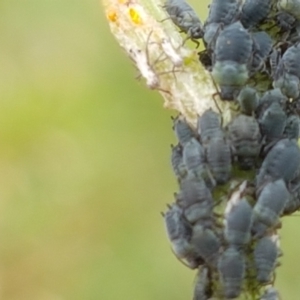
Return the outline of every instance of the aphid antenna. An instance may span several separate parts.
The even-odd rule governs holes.
[[[177,260],[182,264],[188,268],[193,270],[197,268],[197,266],[192,266],[178,257],[172,248],[171,247],[171,251]]]

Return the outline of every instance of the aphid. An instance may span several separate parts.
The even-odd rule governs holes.
[[[226,183],[229,179],[231,175],[232,164],[231,163],[231,153],[229,143],[225,137],[216,137],[211,139],[207,145],[206,150],[206,157],[209,168],[214,178],[218,184],[222,184]]]
[[[274,145],[272,149],[268,153],[263,162],[256,179],[256,183],[258,188],[259,188],[265,183],[272,180],[276,180],[282,178],[285,182],[287,184],[292,180],[299,174],[300,160],[300,151],[296,141],[287,139],[282,139]]]
[[[237,0],[213,0],[209,8],[209,14],[204,26],[205,31],[204,36],[204,40],[208,46],[208,48],[213,48],[213,42],[216,38],[218,33],[222,28],[222,27],[230,24],[234,22],[237,18],[240,4]]]
[[[260,143],[261,137],[259,126],[255,118],[241,114],[237,117],[228,125],[229,137],[231,143],[233,148],[233,154],[237,157],[240,167],[245,170],[253,168],[255,165],[255,161],[259,154],[261,147]]]
[[[187,174],[187,170],[186,167],[183,162],[182,153],[182,149],[180,145],[179,144],[175,146],[171,145],[172,154],[171,157],[171,163],[173,170],[173,171],[179,181],[180,180]]]
[[[266,0],[262,1],[258,0],[246,0],[242,7],[241,12],[240,20],[244,27],[246,28],[250,28],[254,27],[263,21],[268,15],[271,9],[272,0]]]
[[[211,279],[209,276],[209,270],[208,268],[203,266],[202,268],[201,266],[196,276],[196,281],[194,291],[193,300],[207,300],[211,297],[212,293]]]
[[[297,0],[279,0],[277,4],[278,8],[283,11],[288,13],[295,17],[296,19],[300,20],[300,2]]]
[[[272,49],[273,41],[271,37],[265,31],[262,31],[258,32],[252,33],[253,43],[253,49],[251,67],[251,71],[254,72],[261,70],[264,70],[265,66],[265,63]],[[255,0],[259,3],[260,1]],[[252,0],[251,1],[248,2],[252,2]]]
[[[226,299],[231,299],[235,298],[239,296],[241,292],[243,280],[245,276],[245,260],[244,255],[234,248],[230,247],[222,253],[219,259],[218,264],[218,269],[220,276],[224,295]]]
[[[290,14],[286,12],[282,11],[276,15],[276,20],[277,24],[281,30],[282,32],[286,32],[291,31],[294,27],[296,22],[296,18]]]
[[[173,129],[175,132],[175,134],[180,144],[183,146],[193,138],[195,137],[195,133],[191,127],[188,124],[185,119],[181,116],[176,116],[178,117],[172,118],[173,122]]]
[[[289,187],[289,192],[290,190],[291,196],[288,200],[284,208],[283,215],[289,215],[295,212],[300,209],[300,185],[298,182],[298,180],[297,179],[295,183],[291,183]]]
[[[286,125],[284,129],[284,136],[290,139],[294,139],[298,140],[299,136],[299,128],[300,120],[299,116],[295,115],[291,115],[287,118],[286,123]]]
[[[192,234],[192,228],[190,224],[184,219],[182,210],[177,204],[171,204],[167,212],[163,214],[165,220],[165,224],[168,237],[171,243],[174,254],[180,259],[188,261],[189,266],[193,269],[197,267],[198,263],[190,241]]]
[[[278,292],[274,287],[270,286],[268,287],[267,287],[264,293],[261,297],[260,300],[279,300],[281,299],[279,294]]]
[[[263,114],[260,121],[260,126],[263,137],[265,137],[268,142],[279,138],[283,136],[283,133],[286,126],[286,123],[287,117],[285,113],[281,107],[278,102],[273,102],[266,110]]]
[[[178,67],[182,66],[183,62],[183,58],[178,54],[171,43],[169,39],[164,38],[161,42],[161,46],[166,56],[170,59],[174,66],[174,67]]]
[[[214,61],[212,73],[212,76],[216,83],[219,84],[221,90],[220,95],[223,100],[234,100],[242,86],[245,85],[249,77],[248,66],[247,68],[251,55],[253,42],[249,33],[243,27],[240,22],[236,22],[228,26],[217,36],[216,45],[214,53]]]
[[[222,131],[221,128],[220,116],[215,112],[211,109],[208,109],[198,118],[197,129],[203,144],[206,145],[212,138],[224,136]]]
[[[193,245],[196,252],[209,266],[214,267],[216,266],[217,262],[220,245],[220,240],[213,231],[209,228],[205,228],[202,224],[198,223],[193,227],[193,232],[191,242],[192,246]]]
[[[194,223],[202,219],[206,219],[210,218],[212,214],[213,204],[213,199],[210,191],[206,185],[204,180],[200,177],[196,177],[196,175],[192,173],[188,173],[188,174],[185,178],[181,180],[180,185],[180,191],[177,197],[177,201],[178,205],[184,209],[184,214],[186,218],[190,223]]]
[[[199,18],[196,13],[193,9],[186,1],[182,0],[167,0],[164,6],[173,23],[183,32],[187,34],[190,39],[199,45],[199,42],[195,40],[202,38],[204,33],[202,24]]]
[[[278,243],[278,235],[274,235],[270,237],[266,236],[260,239],[255,246],[254,251],[254,260],[256,271],[256,278],[259,283],[265,284],[270,282],[272,274],[276,266],[278,256],[279,252],[277,243]]]
[[[245,245],[250,241],[251,234],[252,220],[253,222],[252,215],[252,208],[248,202],[244,197],[236,203],[232,203],[230,200],[226,206],[230,208],[225,214],[225,224],[224,235],[226,240],[231,246],[235,246],[239,247]]]
[[[270,182],[264,186],[253,209],[254,216],[254,220],[262,223],[266,225],[270,228],[277,226],[279,223],[279,219],[290,196],[290,194],[287,189],[286,185],[282,179],[280,179],[273,182]]]
[[[286,50],[279,63],[276,69],[274,76],[273,86],[280,88],[282,93],[288,97],[294,99],[299,96],[300,72],[300,45],[299,44],[292,46]]]
[[[253,113],[256,109],[259,103],[259,97],[257,93],[256,89],[255,89],[251,87],[247,86],[243,88],[242,88],[237,98],[237,100],[240,106],[241,111],[243,114],[252,115]]]
[[[193,172],[199,176],[203,174],[205,167],[205,156],[204,149],[200,143],[194,138],[192,138],[184,145],[183,152],[183,161],[188,171]]]
[[[276,102],[284,109],[288,100],[288,98],[282,94],[281,90],[278,88],[277,88],[270,90],[266,91],[260,99],[259,104],[256,110],[256,117],[260,120],[262,116],[266,110],[272,103]]]

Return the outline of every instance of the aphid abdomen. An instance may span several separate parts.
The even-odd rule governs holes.
[[[171,159],[171,163],[173,170],[174,173],[178,180],[180,180],[186,176],[187,172],[187,170],[183,162],[182,154],[182,150],[180,145],[175,145],[177,146],[171,146],[172,152]]]
[[[183,146],[187,143],[193,138],[195,137],[195,133],[191,127],[188,124],[181,116],[177,116],[177,117],[173,119],[173,129],[178,140],[181,145]]]

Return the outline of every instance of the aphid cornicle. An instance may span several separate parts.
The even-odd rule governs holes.
[[[271,286],[272,287],[267,287],[264,293],[260,298],[260,300],[281,300],[280,296],[278,292],[275,288]]]
[[[230,179],[232,167],[230,146],[228,140],[224,137],[215,137],[209,141],[206,147],[206,157],[209,168],[217,184],[224,184]]]
[[[195,40],[202,38],[204,33],[202,24],[199,18],[193,8],[184,0],[167,0],[163,6],[166,10],[172,21],[181,31],[187,34],[189,38],[190,38],[199,45],[199,43]]]
[[[179,181],[187,174],[187,170],[186,167],[183,162],[182,152],[182,148],[179,144],[175,146],[171,145],[172,152],[171,157],[171,164],[175,175]]]
[[[180,181],[180,191],[177,197],[177,202],[179,206],[183,208],[185,218],[191,223],[195,223],[199,220],[207,219],[210,218],[212,214],[213,204],[213,199],[210,191],[206,185],[204,180],[193,173],[189,173],[186,177]]]
[[[287,185],[292,180],[296,178],[299,174],[300,168],[300,150],[296,142],[296,141],[288,139],[282,139],[274,145],[272,149],[268,153],[263,162],[258,174],[256,178],[256,185],[258,189],[265,183],[272,180],[276,180],[282,178]]]
[[[241,292],[243,280],[245,275],[245,260],[244,255],[237,250],[233,247],[229,247],[228,249],[223,252],[219,259],[218,264],[218,270],[220,275],[222,286],[223,292],[226,299],[231,299],[235,298],[239,296]]]
[[[238,94],[240,90],[246,83],[249,77],[248,65],[251,55],[253,42],[250,35],[240,22],[236,22],[227,26],[226,26],[222,32],[218,35],[215,48],[213,65],[212,76],[215,81],[220,87],[220,97],[224,100],[233,100]]]
[[[193,138],[195,137],[195,133],[191,127],[188,124],[183,117],[179,115],[178,117],[172,118],[173,122],[173,129],[178,140],[181,145],[183,146]]]
[[[245,245],[250,241],[251,234],[252,220],[253,222],[252,213],[252,208],[248,202],[244,197],[237,203],[232,204],[229,200],[228,204],[230,207],[229,211],[225,215],[225,224],[224,235],[226,240],[231,246],[235,246],[239,247]]]
[[[261,147],[260,140],[261,142],[261,135],[258,123],[254,117],[247,116],[241,114],[232,121],[228,126],[229,138],[232,145],[233,154],[237,157],[240,167],[245,170],[253,168],[255,165],[255,161],[259,154]]]
[[[193,247],[190,243],[192,232],[192,228],[190,224],[184,219],[182,210],[177,204],[172,204],[167,212],[163,214],[165,220],[165,224],[168,237],[173,249],[174,254],[180,259],[186,260],[192,269],[196,268],[198,265],[196,257],[193,251]]]
[[[213,42],[216,38],[218,33],[222,28],[222,27],[230,24],[234,22],[237,18],[239,10],[240,3],[236,0],[213,0],[209,8],[209,14],[207,19],[205,22],[204,27],[205,31],[204,36],[204,40],[208,46],[208,48],[213,48]]]
[[[241,11],[240,20],[241,22],[245,28],[250,28],[254,27],[264,20],[268,15],[271,9],[272,0],[263,0],[265,1],[257,0],[246,0],[242,7]]]
[[[256,278],[259,283],[265,284],[271,281],[271,276],[276,266],[279,250],[277,245],[278,241],[278,236],[274,235],[272,236],[266,236],[260,239],[256,244],[254,250],[254,260],[256,272]]]
[[[218,256],[220,245],[220,240],[217,236],[210,228],[205,228],[200,222],[195,224],[193,228],[193,232],[191,242],[194,248],[196,253],[210,266],[212,267],[216,267]]]
[[[193,300],[207,300],[211,297],[212,293],[211,278],[209,278],[209,270],[207,267],[203,266],[201,266],[196,276],[196,280],[194,290]]]
[[[252,87],[247,86],[243,88],[242,88],[237,98],[237,100],[240,106],[241,112],[248,115],[252,115],[253,113],[256,109],[259,103],[259,97],[257,92],[256,89],[252,88]]]
[[[298,97],[300,92],[299,88],[300,82],[300,44],[292,46],[286,50],[279,63],[276,69],[274,76],[273,86],[280,88],[282,93],[288,97],[294,99]]]
[[[254,222],[260,222],[270,228],[277,226],[279,222],[279,219],[290,196],[290,194],[286,186],[285,182],[281,179],[271,182],[270,182],[264,186],[253,209],[253,214]]]
[[[223,136],[223,132],[221,128],[220,116],[215,112],[211,109],[208,109],[198,118],[197,129],[199,136],[200,134],[201,142],[205,145],[213,138],[217,137],[221,137]]]

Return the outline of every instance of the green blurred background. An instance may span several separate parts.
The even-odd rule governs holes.
[[[169,161],[170,151],[169,145],[175,141],[171,128],[170,112],[163,110],[161,97],[156,93],[148,90],[134,79],[136,72],[130,61],[119,47],[110,33],[102,8],[98,0],[29,0],[25,1],[1,0],[0,5],[0,138],[0,248],[1,254],[0,275],[0,298],[5,300],[126,299],[152,300],[157,299],[191,299],[194,274],[175,259],[170,250],[160,212],[165,209],[165,204],[172,201],[172,195],[176,188]],[[291,217],[286,219],[282,232],[282,246],[284,254],[277,278],[277,284],[285,300],[300,299],[299,255],[300,243],[298,230],[299,218]],[[206,15],[208,0],[199,4],[192,2],[202,17]]]

